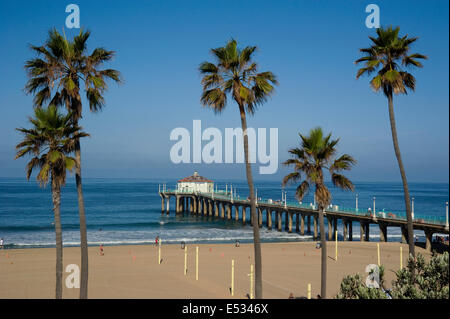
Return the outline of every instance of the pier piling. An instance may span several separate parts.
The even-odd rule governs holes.
[[[267,229],[270,230],[272,229],[272,212],[270,208],[267,208],[266,211],[266,217]]]
[[[348,223],[346,219],[343,219],[343,241],[347,241],[347,237]]]
[[[314,226],[314,239],[317,239],[318,237],[318,217],[316,214],[313,218]]]
[[[401,242],[404,243],[408,243],[408,235],[406,226],[402,226],[401,229],[402,234],[402,238]]]
[[[289,216],[290,218],[289,214],[290,215],[288,211],[287,210],[283,213],[285,213],[285,231],[292,232],[292,231],[293,230],[289,231],[289,225],[290,227],[289,222],[290,224]]]
[[[258,222],[259,228],[262,228],[263,217],[262,214],[262,208],[258,207]]]
[[[366,242],[370,241],[370,223],[366,223],[365,228],[366,226],[365,235],[365,241],[368,241]]]
[[[333,218],[333,224],[334,228],[333,229],[333,233],[336,233],[337,231],[338,220],[337,218]]]
[[[349,230],[349,241],[352,241],[353,239],[353,231],[352,227],[353,223],[350,219],[348,222]]]
[[[360,241],[365,241],[365,225],[364,223],[360,221]]]
[[[291,213],[287,211],[286,213],[288,216],[288,232],[291,233],[292,233],[293,219],[292,213]]]
[[[308,214],[307,219],[307,231],[310,235],[311,231],[311,215]]]
[[[425,231],[426,243],[426,247],[425,247],[427,251],[431,251],[432,245],[432,240],[433,232],[429,230],[427,230]]]
[[[214,216],[217,217],[219,216],[219,211],[218,202],[216,201],[214,201]]]
[[[333,238],[332,227],[332,221],[331,217],[327,217],[328,225],[328,239],[330,242]]]
[[[254,219],[247,211],[250,207],[249,199],[241,199],[233,195],[218,191],[214,193],[204,193],[167,190],[164,184],[158,191],[161,198],[161,213],[170,213],[170,200],[174,197],[176,214],[189,213],[199,216],[208,216],[230,220],[234,218],[237,222],[241,219],[243,224],[256,222],[259,227],[263,226],[264,209],[266,213],[266,221],[265,225],[269,231],[274,227],[279,231],[293,232],[294,215],[295,213],[295,232],[304,235],[306,221],[306,231],[311,235],[311,217],[313,221],[313,228],[312,233],[315,241],[319,237],[318,212],[315,206],[287,204],[285,194],[283,203],[277,202],[260,200],[257,204],[257,213]],[[352,227],[354,220],[360,223],[360,241],[370,241],[370,224],[377,224],[380,231],[380,242],[386,242],[388,238],[387,227],[400,227],[402,235],[402,243],[407,243],[407,231],[405,219],[382,215],[373,218],[374,214],[369,215],[353,214],[345,210],[333,209],[325,212],[328,224],[328,240],[331,241],[336,233],[339,219],[343,222],[343,241],[353,241],[353,231]],[[437,221],[418,218],[414,220],[413,227],[425,232],[427,250],[431,250],[433,233],[448,233],[448,207],[446,202],[446,221]],[[242,217],[239,211],[242,207]]]
[[[282,230],[282,212],[280,211],[275,212],[277,213],[277,230],[281,232]]]
[[[387,242],[387,225],[384,225],[386,224],[380,222],[379,224],[380,234],[380,241],[383,242]]]

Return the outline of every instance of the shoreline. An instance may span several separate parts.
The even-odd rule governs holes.
[[[161,243],[162,263],[158,264],[158,248],[154,245],[132,245],[104,246],[105,255],[100,257],[98,247],[89,246],[89,297],[93,298],[196,299],[202,298],[213,299],[233,298],[246,299],[249,292],[249,274],[253,256],[253,245],[244,243],[237,247],[233,244],[186,244],[188,255],[188,274],[184,276],[184,250],[178,245]],[[320,249],[315,249],[315,241],[310,242],[270,243],[262,243],[264,298],[286,299],[291,292],[297,297],[306,297],[307,284],[312,284],[312,295],[316,296],[320,289]],[[54,298],[55,272],[55,248],[30,248],[0,250],[0,287],[0,298]],[[334,297],[339,290],[340,282],[344,276],[357,273],[364,275],[366,265],[377,264],[377,244],[380,244],[381,262],[386,268],[386,283],[388,288],[400,263],[399,247],[403,247],[403,265],[406,265],[408,245],[395,242],[347,242],[338,242],[338,260],[334,260],[335,242],[328,242],[328,298]],[[80,264],[80,254],[79,247],[64,248],[63,263],[65,269],[68,264]],[[232,258],[235,260],[235,296],[230,296],[230,275]],[[63,287],[63,298],[78,298],[79,289]],[[199,246],[199,281],[195,280],[195,246]],[[416,250],[428,259],[432,255],[420,247]],[[69,273],[62,273],[64,283]]]
[[[219,244],[217,245],[233,244],[238,241],[242,244],[253,244],[253,238],[219,239],[214,238],[212,239],[201,239],[177,238],[175,239],[162,239],[165,245],[179,245],[183,242],[192,245]],[[299,238],[261,238],[261,243],[267,244],[272,243],[294,243],[319,242],[321,238],[313,239],[313,234],[304,233],[306,235],[301,235],[297,233],[285,233],[291,235],[298,234]],[[139,246],[144,245],[154,245],[154,239],[142,240],[118,241],[113,242],[109,241],[88,241],[88,247],[97,247],[101,244],[106,247],[135,245]],[[4,250],[25,249],[31,249],[54,248],[56,247],[54,243],[36,244],[18,243],[4,243]],[[402,234],[390,234],[387,243],[401,243]],[[353,233],[353,241],[342,241],[342,235],[338,235],[338,242],[360,242],[360,233]],[[425,243],[425,235],[420,234],[416,234],[417,238],[415,243],[420,246]],[[80,242],[70,242],[62,244],[64,248],[71,248],[80,247]],[[371,234],[369,242],[377,242],[381,243],[379,234]],[[449,236],[446,234],[436,233],[432,236]],[[433,242],[433,246],[438,243]]]

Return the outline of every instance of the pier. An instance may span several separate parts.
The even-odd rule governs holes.
[[[170,190],[160,186],[159,193],[161,200],[161,214],[170,214],[170,199],[175,198],[175,214],[187,213],[206,216],[212,216],[226,220],[232,220],[241,221],[243,225],[252,225],[249,200],[237,197],[232,190],[205,192]],[[380,241],[388,241],[388,227],[397,227],[401,229],[403,244],[408,242],[406,217],[394,214],[367,210],[349,209],[340,208],[334,205],[325,210],[325,228],[328,228],[328,240],[333,240],[333,235],[337,230],[338,220],[342,220],[343,232],[342,236],[344,241],[352,241],[354,221],[360,227],[360,241],[369,241],[370,227],[379,227],[380,233]],[[269,230],[295,232],[303,235],[307,233],[312,234],[315,240],[319,237],[318,211],[314,204],[303,204],[294,202],[280,201],[275,202],[268,200],[257,199],[256,206],[259,227],[265,227]],[[423,230],[426,238],[426,250],[431,250],[432,237],[434,233],[449,234],[448,207],[448,202],[445,220],[431,216],[425,217],[416,215],[413,224],[414,230]],[[263,214],[266,218],[263,226]]]

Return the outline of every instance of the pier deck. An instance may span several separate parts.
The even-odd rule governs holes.
[[[243,224],[248,223],[252,224],[249,199],[241,199],[231,192],[223,191],[208,193],[188,192],[184,191],[160,189],[159,194],[161,198],[161,212],[169,215],[170,209],[170,199],[175,197],[175,213],[187,213],[218,217],[224,219],[229,219],[241,220]],[[325,210],[325,218],[328,223],[328,240],[332,240],[337,229],[338,220],[342,220],[343,228],[343,241],[352,240],[353,229],[353,222],[358,222],[360,229],[360,241],[369,241],[370,225],[378,225],[380,232],[380,241],[388,241],[387,227],[400,227],[402,232],[402,242],[408,242],[406,215],[381,212],[372,212],[363,210],[342,208],[332,206]],[[285,202],[258,199],[256,204],[258,224],[263,227],[263,214],[266,213],[266,227],[270,230],[275,226],[278,231],[283,231],[283,216],[284,218],[284,230],[290,233],[294,231],[303,235],[306,231],[311,233],[311,220],[313,224],[313,238],[318,239],[318,216],[319,212],[313,204],[304,204],[293,202]],[[449,234],[448,215],[445,219],[432,216],[416,216],[413,223],[413,229],[424,231],[426,239],[426,249],[431,250],[432,235],[436,233]],[[294,223],[295,216],[295,230],[293,229]]]

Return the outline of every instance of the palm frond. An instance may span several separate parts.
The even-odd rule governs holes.
[[[297,188],[296,192],[296,196],[300,201],[310,188],[310,185],[315,185],[315,195],[321,209],[327,207],[331,200],[331,194],[324,183],[324,176],[323,171],[328,170],[332,176],[332,182],[342,188],[347,189],[353,189],[353,185],[345,176],[334,173],[338,171],[350,169],[356,162],[350,155],[345,154],[336,159],[335,156],[339,139],[332,139],[330,134],[325,135],[319,126],[309,131],[309,135],[299,134],[301,142],[301,148],[293,148],[289,150],[290,155],[294,157],[285,161],[284,160],[283,165],[288,166],[294,166],[293,172],[285,176],[282,181],[283,186],[289,183],[300,181],[303,174],[304,179]],[[328,167],[329,162],[333,163]]]
[[[301,178],[301,176],[300,172],[292,172],[284,177],[282,181],[282,185],[284,188],[287,184],[296,182],[297,181]]]
[[[218,72],[218,68],[215,64],[208,62],[204,62],[200,64],[199,69],[200,73],[204,74],[205,73],[210,73],[217,74]]]
[[[227,98],[225,93],[219,88],[215,88],[213,89],[207,90],[203,92],[201,99],[202,104],[211,108],[217,113],[219,113],[223,110],[226,105]]]
[[[258,106],[264,103],[274,90],[273,86],[278,84],[275,75],[271,72],[265,72],[257,73],[257,63],[252,61],[252,56],[256,49],[256,46],[249,46],[242,49],[238,48],[236,40],[231,39],[222,47],[211,49],[211,52],[217,64],[209,62],[202,62],[199,66],[199,72],[203,76],[201,82],[203,89],[201,100],[203,105],[212,107],[216,112],[220,112],[226,105],[226,95],[231,94],[235,101],[249,114],[253,114]]]
[[[35,94],[33,104],[40,107],[47,102],[59,106],[65,105],[72,114],[74,121],[81,119],[82,107],[80,82],[85,82],[85,93],[90,105],[90,111],[96,111],[102,108],[105,104],[103,95],[107,87],[106,81],[111,80],[120,84],[122,81],[120,71],[108,68],[103,70],[99,68],[102,64],[111,60],[116,53],[101,47],[93,50],[91,54],[87,54],[87,42],[91,32],[81,30],[72,40],[68,40],[65,35],[60,34],[56,29],[51,29],[44,45],[30,47],[39,57],[26,61],[25,66],[29,79],[24,90],[29,94]]]
[[[24,135],[23,140],[16,145],[16,159],[32,154],[33,158],[27,163],[26,170],[26,175],[28,180],[35,169],[40,168],[37,179],[42,185],[46,185],[51,175],[52,182],[60,186],[65,184],[66,169],[71,170],[74,165],[73,160],[66,155],[74,151],[73,146],[76,140],[89,135],[81,131],[81,127],[74,125],[71,114],[61,114],[56,106],[52,105],[46,108],[34,108],[34,117],[28,119],[32,125],[32,129],[21,128],[15,129]]]
[[[332,172],[344,170],[350,170],[352,166],[356,164],[357,162],[354,158],[347,154],[345,154],[336,159],[330,167],[330,172]]]
[[[332,177],[332,183],[336,186],[340,188],[345,190],[349,190],[353,191],[354,190],[354,186],[352,182],[346,177],[343,175],[335,173],[333,173],[331,177]]]
[[[295,195],[298,201],[302,201],[304,197],[308,192],[310,187],[309,183],[305,180],[296,188],[296,192]]]
[[[35,157],[31,159],[30,162],[27,163],[26,170],[26,176],[27,180],[29,180],[33,170],[37,167],[39,167],[40,162],[38,157]]]
[[[417,67],[423,67],[422,63],[417,60],[422,59],[427,59],[427,56],[417,53],[409,54],[411,44],[417,41],[418,37],[399,36],[400,28],[389,26],[385,28],[381,27],[376,30],[377,37],[368,37],[372,42],[372,46],[368,48],[363,48],[359,51],[365,55],[354,62],[356,63],[366,63],[363,68],[358,69],[356,76],[357,79],[364,74],[369,75],[373,72],[377,72],[377,75],[371,79],[370,84],[374,91],[378,91],[382,88],[385,95],[394,94],[406,94],[408,90],[414,90],[415,86],[415,80],[413,76],[400,68],[400,64],[406,67],[412,66]]]

